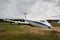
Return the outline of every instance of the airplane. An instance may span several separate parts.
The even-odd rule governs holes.
[[[32,26],[32,25],[35,26],[46,28],[52,28],[52,25],[47,22],[49,21],[44,20],[36,21],[32,20],[28,20],[20,19],[7,19],[3,20],[6,21],[10,22],[10,24],[14,23],[19,24],[26,24]]]

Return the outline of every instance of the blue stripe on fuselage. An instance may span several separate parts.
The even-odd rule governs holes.
[[[51,27],[47,25],[40,22],[34,21],[26,20],[29,22],[37,23],[38,24],[46,26],[49,28]]]

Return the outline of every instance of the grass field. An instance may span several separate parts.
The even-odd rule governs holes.
[[[7,23],[0,22],[0,40],[60,40],[60,24],[52,24],[54,27],[51,29],[47,29],[38,27],[34,27],[26,25],[19,25],[15,24],[9,25],[11,24]],[[55,26],[56,26],[56,27],[55,28]]]

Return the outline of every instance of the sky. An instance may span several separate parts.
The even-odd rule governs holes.
[[[60,0],[0,0],[0,18],[21,18],[19,19],[24,18],[24,13],[27,13],[26,18],[27,19],[32,20],[30,19],[34,20],[37,19],[35,20],[46,19],[60,19]]]

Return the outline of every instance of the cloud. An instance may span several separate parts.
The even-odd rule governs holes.
[[[47,19],[45,18],[50,19],[48,18],[54,19],[52,18],[56,19],[52,16],[60,15],[60,7],[56,7],[56,3],[53,3],[41,1],[37,1],[32,7],[32,9],[31,7],[29,11],[30,15],[29,13],[27,17],[31,20],[31,19],[35,20],[36,18],[36,20],[43,19]],[[32,14],[32,15],[31,16],[31,14]]]
[[[60,15],[60,8],[59,4],[60,6],[60,1],[58,0],[0,0],[0,18],[24,18],[24,14],[22,13],[26,13],[24,12],[29,13],[27,15],[27,19],[37,19],[38,20],[39,19],[50,18],[51,16]],[[57,6],[57,4],[58,4],[58,5]]]

